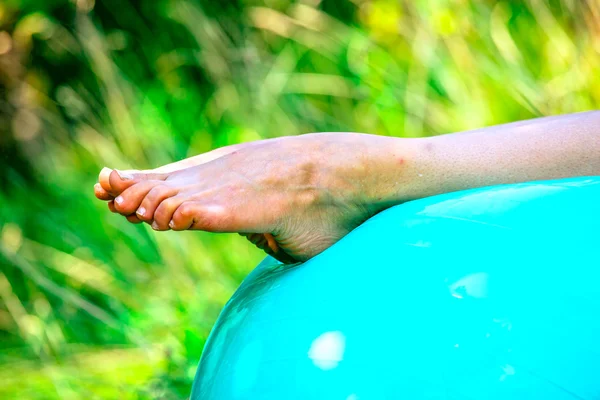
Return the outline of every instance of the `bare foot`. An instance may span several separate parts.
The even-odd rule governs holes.
[[[383,190],[387,193],[397,187],[381,178],[378,172],[405,164],[405,159],[391,152],[390,158],[380,157],[383,152],[390,153],[390,138],[348,133],[325,133],[283,138],[260,142],[238,149],[207,162],[179,170],[142,175],[109,173],[108,180],[111,195],[118,195],[114,200],[114,210],[124,215],[136,214],[141,221],[151,222],[154,230],[202,230],[214,232],[237,232],[243,234],[260,247],[284,261],[296,260],[303,261],[323,251],[375,213],[391,205],[383,200]],[[398,165],[381,165],[389,161]]]
[[[263,143],[271,139],[269,139],[248,143],[244,143],[226,146],[195,156],[159,167],[151,170],[130,170],[116,171],[119,176],[130,177],[139,180],[150,180],[160,174],[178,171],[193,166],[202,164],[208,162],[237,150],[260,143]],[[111,187],[110,180],[110,175],[114,170],[107,168],[103,168],[99,175],[98,182],[94,187],[95,196],[101,200],[107,201],[107,205],[110,211],[114,213],[118,213],[113,200],[121,193],[116,189]],[[292,262],[286,255],[281,252],[277,245],[275,240],[271,234],[265,233],[239,233],[252,243],[269,254],[277,257],[283,261]],[[123,216],[130,222],[136,224],[143,222],[135,213]]]

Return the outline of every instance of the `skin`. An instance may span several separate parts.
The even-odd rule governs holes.
[[[273,139],[226,147],[152,170],[131,171],[102,170],[95,188],[96,197],[107,202],[111,211],[122,214],[131,222],[148,222],[156,231],[177,230],[202,230],[214,232],[237,232],[268,253],[285,262],[304,261],[325,250],[371,216],[391,206],[413,199],[470,188],[499,184],[577,176],[600,175],[600,111],[542,118],[430,138],[408,139],[353,133],[321,133]]]

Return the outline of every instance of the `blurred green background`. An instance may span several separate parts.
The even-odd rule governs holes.
[[[598,107],[600,100],[600,4],[594,0],[528,0],[523,2],[480,0],[303,0],[1,0],[0,9],[0,399],[186,399],[202,347],[222,305],[262,254],[236,235],[215,235],[196,232],[156,233],[144,225],[131,225],[94,199],[92,187],[101,168],[150,168],[231,143],[318,131],[344,130],[413,137],[439,134],[544,115],[582,111]]]

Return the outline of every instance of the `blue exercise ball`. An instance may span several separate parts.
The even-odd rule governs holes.
[[[397,205],[373,217],[326,251],[303,264],[287,266],[267,258],[249,275],[225,307],[206,344],[192,389],[192,400],[287,400],[291,399],[362,400],[398,399],[543,400],[600,399],[600,176],[497,186],[442,195]]]

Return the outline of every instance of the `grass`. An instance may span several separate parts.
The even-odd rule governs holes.
[[[186,399],[204,343],[223,303],[263,255],[235,235],[214,235],[203,233],[156,233],[144,226],[134,226],[110,213],[93,197],[92,188],[100,167],[152,167],[227,144],[315,131],[346,130],[410,137],[433,135],[543,115],[582,111],[598,107],[600,96],[600,9],[595,2],[567,0],[530,0],[522,2],[439,0],[429,2],[387,1],[275,1],[203,2],[189,1],[121,2],[14,0],[0,4],[0,30],[7,30],[14,49],[3,56],[18,63],[0,63],[0,74],[6,81],[4,117],[11,119],[9,134],[20,155],[6,165],[0,201],[0,397],[26,399],[118,398],[123,399]]]

